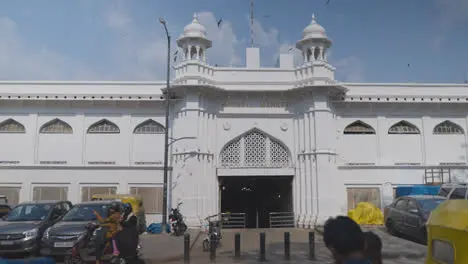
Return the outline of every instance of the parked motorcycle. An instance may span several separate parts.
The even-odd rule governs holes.
[[[176,208],[172,208],[169,217],[171,224],[173,232],[172,234],[176,236],[180,236],[184,235],[185,231],[187,230],[187,226],[184,221],[183,216],[180,212],[180,206],[183,202],[179,202]]]
[[[207,235],[202,242],[203,250],[204,252],[208,252],[210,250],[211,244],[211,243],[215,243],[214,244],[215,249],[221,245],[221,222],[219,219],[219,214],[215,215],[209,216],[204,220],[208,221],[208,230]],[[218,219],[213,220],[216,216]]]

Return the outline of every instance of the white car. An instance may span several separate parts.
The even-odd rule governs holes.
[[[439,191],[438,196],[442,196],[447,198],[451,200],[454,199],[467,199],[468,191],[468,186],[464,184],[448,183],[442,185]]]

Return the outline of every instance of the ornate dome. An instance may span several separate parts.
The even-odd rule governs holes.
[[[313,38],[318,39],[327,39],[327,37],[325,29],[320,25],[316,22],[315,16],[313,13],[311,22],[303,31],[303,39],[309,39]]]
[[[182,36],[180,37],[193,37],[206,38],[206,29],[203,25],[199,23],[198,18],[196,12],[193,17],[193,19],[192,23],[188,25],[184,28],[184,32]]]

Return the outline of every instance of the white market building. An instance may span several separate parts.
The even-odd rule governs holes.
[[[383,195],[383,184],[390,183],[394,186],[430,182],[454,181],[463,177],[468,159],[467,137],[468,123],[468,84],[344,83],[334,79],[335,68],[327,62],[327,53],[332,44],[322,27],[313,19],[295,46],[303,53],[304,64],[294,66],[292,54],[281,54],[277,68],[260,67],[259,49],[247,48],[246,68],[233,68],[210,65],[206,59],[211,43],[204,28],[195,17],[177,41],[184,58],[175,65],[171,88],[177,97],[172,101],[169,132],[171,137],[169,199],[172,205],[183,202],[181,210],[190,225],[199,225],[202,218],[219,212],[246,213],[248,227],[267,226],[270,213],[285,212],[293,214],[297,226],[308,226],[337,214],[344,214],[359,201],[371,201],[380,207]],[[96,193],[139,193],[144,197],[146,209],[151,221],[160,221],[162,208],[164,132],[164,82],[116,82],[0,81],[0,194],[6,194],[13,203],[42,199],[68,199],[75,203],[86,200]]]

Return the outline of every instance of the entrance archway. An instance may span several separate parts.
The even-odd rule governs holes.
[[[285,168],[291,168],[291,158],[290,151],[280,141],[257,129],[253,129],[236,138],[225,145],[220,154],[220,168],[227,169],[233,173],[229,176],[224,175],[219,177],[220,188],[221,212],[239,215],[244,215],[246,228],[262,228],[273,227],[276,220],[272,221],[275,215],[282,213],[281,217],[294,223],[292,188],[292,183],[293,175],[287,175],[281,174]],[[236,173],[240,171],[252,171],[246,174],[250,176],[242,176]],[[263,175],[261,171],[260,168],[267,169]],[[285,213],[290,216],[284,217]],[[283,226],[279,224],[276,226]]]

